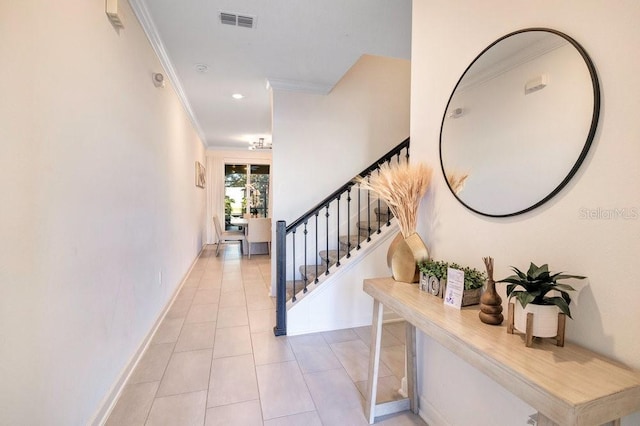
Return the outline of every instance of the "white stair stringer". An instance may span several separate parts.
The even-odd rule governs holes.
[[[307,284],[307,294],[297,290],[296,302],[287,301],[287,335],[294,335],[371,325],[373,299],[362,290],[363,279],[379,276],[390,276],[390,271],[386,262],[386,256],[390,242],[396,236],[399,231],[396,219],[391,221],[391,225],[383,228],[380,234],[372,234],[370,242],[361,243],[361,250],[352,250],[350,258],[343,257],[340,261],[341,267],[331,266],[329,275],[321,275],[317,284],[311,283]]]

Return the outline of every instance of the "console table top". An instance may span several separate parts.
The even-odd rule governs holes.
[[[564,347],[559,347],[548,341],[536,341],[530,349],[525,346],[523,335],[507,334],[505,325],[493,326],[482,323],[478,317],[479,306],[458,309],[445,306],[441,299],[419,290],[417,285],[394,281],[389,278],[364,279],[364,291],[448,349],[490,377],[554,422],[564,425],[592,425],[602,424],[640,410],[640,372],[623,365],[578,345],[566,342]]]

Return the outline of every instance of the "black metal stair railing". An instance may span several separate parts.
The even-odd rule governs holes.
[[[317,283],[321,274],[329,275],[331,266],[340,267],[340,259],[350,257],[353,250],[360,250],[362,242],[371,240],[372,233],[380,233],[383,225],[390,226],[390,211],[386,211],[386,224],[382,223],[382,205],[379,199],[375,208],[377,224],[371,221],[371,203],[370,194],[362,195],[359,186],[351,179],[307,212],[288,225],[283,221],[276,221],[276,325],[274,329],[275,336],[286,335],[286,309],[288,284],[290,288],[291,301],[296,303],[296,295],[301,291],[306,294],[310,282]],[[395,159],[399,162],[403,156],[408,160],[410,139],[408,138],[354,177],[368,177],[379,169],[380,165],[391,162]],[[357,222],[357,228],[354,244],[351,226],[353,217]],[[353,194],[354,189],[357,193],[355,213],[352,208]],[[313,263],[309,263],[309,251],[315,253]],[[346,233],[346,239],[341,238],[341,232]],[[335,250],[329,249],[335,243]],[[363,226],[363,214],[366,219]],[[309,227],[315,228],[310,233]],[[320,263],[317,256],[321,257]]]

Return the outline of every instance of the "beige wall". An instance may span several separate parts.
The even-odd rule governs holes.
[[[327,96],[280,91],[273,92],[274,219],[290,222],[308,210],[392,148],[408,137],[409,127],[409,105],[410,61],[364,55],[351,68]]]
[[[529,261],[550,264],[551,268],[588,276],[587,286],[576,295],[572,306],[573,320],[568,322],[568,339],[640,369],[640,341],[636,324],[640,324],[640,291],[635,272],[640,245],[640,219],[590,220],[582,218],[584,209],[640,209],[640,168],[636,165],[640,154],[640,122],[636,119],[640,102],[633,89],[640,58],[635,51],[640,42],[640,4],[632,1],[604,2],[593,0],[515,2],[507,0],[491,0],[480,2],[415,0],[413,6],[411,135],[412,159],[438,165],[438,147],[441,119],[451,91],[465,68],[483,48],[504,34],[522,28],[542,26],[565,32],[583,45],[595,64],[601,82],[602,106],[599,127],[589,155],[575,177],[556,197],[542,207],[523,215],[505,219],[492,219],[473,214],[456,201],[447,189],[439,167],[434,177],[434,186],[421,206],[419,231],[436,257],[482,267],[482,256],[493,256],[496,264],[496,278],[509,275],[509,265],[527,266]],[[428,339],[421,338],[421,403],[432,424],[483,424],[502,425],[525,424],[527,415],[535,411]],[[640,423],[640,413],[622,421],[627,425]]]
[[[126,2],[120,2],[126,29],[117,33],[105,17],[104,2],[24,0],[0,2],[0,55],[3,59],[0,69],[0,186],[0,372],[0,424],[44,424],[77,425],[89,423],[109,397],[201,248],[204,233],[205,191],[194,187],[194,161],[204,162],[204,149],[170,84],[164,90],[153,87],[150,74],[161,71],[160,64]]]

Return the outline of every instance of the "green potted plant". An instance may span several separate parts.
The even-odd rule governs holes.
[[[557,332],[558,309],[571,319],[570,305],[571,299],[567,291],[576,291],[570,285],[557,282],[564,279],[584,279],[584,276],[570,275],[562,273],[550,273],[547,264],[538,266],[531,262],[529,270],[525,273],[515,267],[511,267],[515,274],[498,281],[508,283],[506,291],[508,299],[515,298],[520,302],[515,304],[514,327],[522,332],[526,332],[526,317],[529,312],[534,313],[533,336],[542,337],[555,337]],[[551,290],[560,294],[558,295],[550,295]]]
[[[462,306],[474,305],[479,303],[482,288],[486,280],[485,273],[473,268],[443,261],[437,261],[430,259],[417,264],[421,274],[420,281],[420,288],[423,290],[440,297],[444,297],[446,288],[447,272],[449,267],[462,270],[464,273],[464,288]]]

